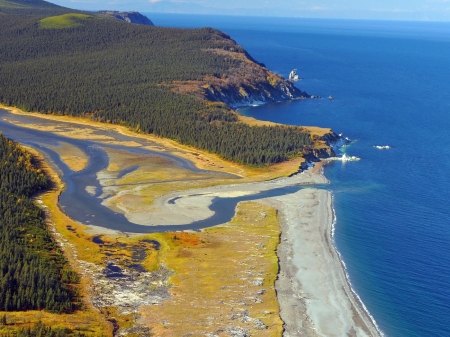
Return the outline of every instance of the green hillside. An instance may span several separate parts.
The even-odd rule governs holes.
[[[39,28],[48,29],[59,29],[72,28],[77,27],[83,24],[83,21],[87,19],[92,18],[92,16],[86,14],[76,13],[66,14],[48,17],[43,19],[39,21]]]
[[[41,0],[0,0],[0,14],[25,15],[55,15],[59,13],[67,12],[66,8]]]
[[[241,163],[259,165],[280,162],[297,155],[312,143],[310,135],[299,127],[252,127],[238,122],[238,116],[227,106],[220,103],[211,103],[192,95],[175,93],[175,87],[181,84],[188,87],[209,78],[223,83],[245,81],[245,91],[268,87],[272,90],[279,90],[273,86],[282,81],[272,76],[270,72],[252,60],[243,49],[224,33],[211,28],[193,29],[177,29],[134,25],[94,13],[82,14],[37,0],[1,1],[0,11],[10,13],[3,16],[0,31],[0,102],[7,105],[13,105],[28,111],[90,117],[94,120],[125,125],[142,132],[152,133],[219,154],[223,158]],[[258,84],[253,74],[258,74]],[[35,10],[38,15],[29,15]]]

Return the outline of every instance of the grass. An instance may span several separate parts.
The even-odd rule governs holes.
[[[45,18],[39,21],[39,27],[43,29],[59,29],[72,28],[80,26],[82,21],[89,18],[93,18],[94,17],[86,14],[81,14],[73,13],[71,14],[66,14]]]
[[[142,308],[142,322],[149,327],[159,336],[181,336],[186,331],[202,334],[236,326],[248,329],[250,336],[281,336],[282,328],[274,285],[278,269],[278,263],[275,250],[279,240],[280,231],[275,209],[253,202],[241,203],[236,216],[230,223],[198,232],[157,233],[148,235],[125,237],[110,237],[105,235],[101,238],[106,244],[100,246],[92,242],[92,236],[85,232],[86,227],[73,221],[62,213],[57,206],[58,188],[44,194],[41,198],[49,211],[51,220],[64,238],[72,244],[80,259],[102,265],[107,253],[120,264],[130,263],[132,247],[144,244],[143,239],[155,240],[161,244],[158,252],[147,243],[146,249],[147,255],[142,264],[149,271],[156,270],[163,264],[176,272],[171,281],[173,298],[159,305]],[[42,314],[28,312],[27,316],[32,318],[18,322],[19,326],[27,326],[40,317],[41,321],[50,325],[64,325],[72,329],[84,329],[95,336],[106,329],[100,313],[88,309],[70,316]],[[253,323],[231,318],[235,314],[242,314],[244,310],[248,310],[248,315],[263,322],[269,328],[258,331]],[[118,314],[114,308],[106,308],[103,314],[116,318],[120,326],[125,327],[131,324],[130,317]],[[257,278],[264,278],[262,287],[251,283]],[[89,289],[88,280],[82,278],[82,289]],[[256,295],[261,289],[265,290],[264,294]],[[67,225],[72,226],[72,231],[67,229]],[[256,302],[257,297],[263,302]]]
[[[331,132],[331,129],[329,128],[325,128],[314,126],[306,126],[302,128],[304,128],[308,130],[312,135],[315,135],[320,137],[325,135]]]
[[[7,326],[0,326],[0,334],[4,335],[8,333],[15,332],[22,328],[27,328],[41,322],[48,326],[55,328],[66,328],[74,331],[75,332],[80,332],[88,336],[107,336],[112,335],[111,329],[106,324],[106,322],[101,322],[101,318],[100,314],[92,311],[80,311],[70,314],[56,314],[43,311],[10,312],[4,312],[0,311],[0,318],[6,313],[7,322]]]
[[[235,217],[230,223],[197,232],[158,233],[131,237],[102,235],[103,245],[98,245],[92,242],[93,235],[86,232],[86,227],[67,217],[57,206],[59,190],[63,187],[56,173],[43,163],[46,173],[51,176],[56,187],[39,197],[47,207],[50,220],[67,243],[65,250],[70,261],[76,266],[76,258],[103,266],[106,258],[113,259],[120,265],[132,264],[132,252],[135,246],[144,247],[147,254],[141,264],[149,271],[157,270],[162,264],[175,271],[175,275],[171,278],[171,292],[174,297],[158,305],[141,308],[141,322],[149,327],[159,336],[182,336],[186,331],[203,335],[207,333],[239,327],[246,329],[251,336],[281,336],[282,328],[274,285],[278,270],[278,262],[275,250],[279,240],[280,231],[275,209],[255,202],[241,203]],[[103,308],[103,315],[88,306],[86,310],[70,316],[48,316],[44,313],[37,316],[30,312],[32,318],[16,323],[25,328],[40,317],[43,322],[50,325],[65,325],[71,329],[84,329],[94,335],[108,330],[103,316],[114,317],[122,328],[132,324],[131,317],[117,313],[115,308]],[[189,181],[149,185],[142,190],[145,197],[151,199],[158,194],[165,194],[174,190],[185,189],[218,183],[217,179],[202,181]],[[150,162],[146,170],[138,170],[135,178],[130,172],[129,182],[144,178],[160,179],[170,169],[167,162]],[[120,170],[129,165],[144,164],[144,158],[131,159],[126,153],[116,153],[113,161]],[[263,322],[268,329],[258,330],[254,322],[232,319],[233,315],[242,315],[247,309],[249,317]],[[81,278],[82,295],[87,297],[90,286],[89,279]],[[155,250],[150,243],[145,243],[144,238],[160,242],[159,250]],[[180,178],[189,178],[184,171],[171,173]],[[257,279],[263,280],[262,286],[252,283]],[[21,320],[18,314],[14,319]],[[148,207],[148,201],[142,205]]]
[[[159,305],[141,308],[142,322],[151,328],[156,336],[183,336],[189,331],[196,335],[203,335],[221,330],[229,331],[232,326],[238,326],[247,330],[251,336],[282,336],[282,327],[274,285],[278,270],[278,262],[275,250],[279,240],[280,231],[275,209],[255,202],[240,203],[236,217],[230,223],[207,229],[202,232],[176,233],[158,233],[147,235],[126,237],[122,234],[102,235],[101,239],[107,244],[100,246],[92,242],[93,235],[85,231],[87,227],[70,219],[58,208],[58,197],[62,184],[57,175],[47,166],[46,171],[54,180],[55,188],[40,196],[49,213],[49,218],[66,243],[65,250],[70,261],[75,267],[77,258],[104,267],[106,258],[112,258],[120,265],[130,263],[134,246],[144,247],[147,253],[142,265],[149,271],[157,270],[162,264],[176,272],[171,280],[173,297]],[[98,123],[79,118],[55,116],[44,116],[33,114],[33,116],[55,120],[56,129],[65,122],[76,123],[81,126],[73,137],[88,139],[86,135],[97,129],[114,131],[151,141],[163,150],[192,161],[197,167],[222,172],[228,172],[238,175],[244,179],[220,179],[212,174],[211,179],[200,180],[199,175],[174,166],[170,161],[145,158],[115,151],[107,151],[111,158],[109,170],[104,175],[108,179],[108,174],[117,172],[133,165],[142,165],[139,169],[119,179],[105,180],[103,184],[148,182],[137,192],[132,185],[115,187],[125,198],[123,206],[144,211],[151,211],[151,202],[158,196],[177,191],[222,184],[266,180],[288,175],[297,170],[304,158],[299,158],[280,164],[267,167],[246,167],[225,161],[214,155],[168,140],[149,135],[137,134],[121,126]],[[247,310],[250,318],[258,319],[269,328],[258,331],[254,322],[230,318],[243,314]],[[93,320],[97,320],[99,327],[105,326],[104,318],[91,307],[82,313],[91,312]],[[89,296],[89,279],[82,278],[80,287],[83,291],[82,295]],[[160,242],[160,247],[157,251],[143,241],[145,238]],[[156,184],[147,183],[176,177],[179,181]],[[129,317],[117,317],[119,325],[129,325]],[[112,308],[108,308],[109,316],[120,316]],[[259,278],[263,279],[262,286],[252,283]]]
[[[51,146],[49,147],[58,153],[62,161],[72,170],[77,172],[82,170],[87,167],[88,162],[88,158],[86,154],[80,149],[68,143],[64,142],[60,142],[59,146]]]
[[[247,329],[250,336],[282,336],[282,322],[279,316],[279,307],[274,286],[278,270],[278,262],[275,250],[279,240],[280,229],[278,223],[276,210],[268,206],[253,202],[240,203],[236,216],[230,223],[218,226],[199,232],[159,234],[159,241],[163,243],[160,258],[166,266],[174,270],[175,274],[171,280],[172,284],[171,292],[174,297],[156,306],[141,307],[141,322],[151,328],[153,333],[158,336],[182,336],[191,334],[197,336],[215,333],[220,330],[229,331],[233,326]],[[242,315],[246,310],[249,317],[260,320],[268,327],[262,330],[258,329],[254,322],[249,321],[245,322],[236,315]],[[253,282],[262,279],[262,286]]]

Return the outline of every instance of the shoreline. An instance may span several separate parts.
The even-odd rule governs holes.
[[[384,337],[385,335],[381,330],[378,325],[375,319],[367,308],[357,292],[355,290],[350,280],[350,276],[347,269],[345,262],[343,259],[341,254],[337,248],[336,243],[334,238],[335,234],[335,226],[337,218],[336,213],[334,207],[334,194],[330,192],[331,198],[331,204],[333,216],[333,219],[330,232],[331,244],[333,247],[339,261],[344,274],[347,285],[356,303],[360,308],[363,312],[366,317],[372,324],[375,328],[379,336]]]
[[[330,183],[323,174],[322,163],[290,178],[281,178],[265,182],[224,185],[202,189],[206,196],[211,193],[218,195],[225,193],[252,191],[253,192],[275,187],[274,185],[289,185],[294,182],[303,185],[303,189],[293,194],[258,200],[257,202],[264,203],[274,206],[280,213],[281,240],[277,252],[280,268],[275,286],[280,307],[280,316],[284,323],[285,329],[283,336],[296,336],[299,331],[305,336],[339,336],[343,335],[366,336],[382,336],[372,318],[357,294],[352,288],[347,275],[344,263],[334,244],[334,233],[335,215],[333,207],[333,197],[330,192],[307,186],[313,184],[325,184]],[[293,222],[288,213],[293,212],[295,208],[310,206],[309,212],[315,212],[320,219],[311,218],[307,219],[309,226],[315,227],[317,231],[325,240],[315,242],[325,244],[322,248],[329,252],[332,264],[330,271],[326,273],[327,277],[331,276],[332,282],[327,284],[327,288],[317,287],[317,282],[305,282],[297,277],[298,266],[294,263],[295,257],[292,252],[297,244],[302,241],[301,235],[294,236],[292,226]],[[322,327],[321,308],[312,307],[306,298],[304,288],[312,286],[331,297],[337,298],[339,302],[344,302],[347,308],[337,308],[337,312],[333,317],[339,317],[339,323],[329,324],[330,330]],[[174,214],[173,206],[179,206],[181,214],[187,208],[193,207],[190,198],[186,201],[170,205],[167,201],[175,196],[171,195],[162,198],[165,202],[158,203],[158,210],[163,211],[165,206],[169,206],[168,213]],[[108,229],[89,226],[87,232],[91,234],[113,234]],[[208,208],[208,196],[199,204],[198,197],[191,200],[201,209]],[[318,259],[314,259],[315,253],[310,251],[309,257],[316,261],[309,261],[309,269],[321,263]],[[339,325],[352,327],[348,331],[333,335],[331,331],[337,331]],[[312,192],[320,194],[313,199],[313,204],[309,206],[307,194]],[[190,193],[185,191],[174,195],[185,195]],[[279,253],[284,250],[288,250],[286,254]],[[339,284],[342,288],[339,292]],[[293,310],[294,306],[299,310]]]
[[[276,208],[280,215],[280,243],[277,250],[280,268],[275,286],[280,307],[280,315],[285,327],[284,337],[295,336],[299,333],[303,336],[383,336],[374,319],[352,286],[343,260],[335,245],[334,236],[336,218],[333,203],[333,194],[328,191],[316,189],[307,185],[330,183],[323,173],[322,163],[290,178],[281,178],[267,182],[224,185],[175,193],[164,196],[156,202],[158,210],[169,214],[182,213],[195,205],[198,211],[190,214],[195,218],[204,215],[204,210],[208,210],[210,194],[239,193],[260,191],[268,188],[266,184],[277,186],[295,182],[304,186],[301,190],[292,194],[256,200]],[[303,269],[316,271],[304,277],[299,274]],[[198,194],[194,198],[185,197],[194,191]],[[169,204],[168,201],[178,197],[180,201]],[[306,246],[313,243],[306,251],[298,246]],[[299,260],[307,260],[303,266]],[[299,230],[299,225],[304,228]],[[304,209],[303,213],[298,211]]]
[[[300,335],[305,336],[383,336],[376,323],[358,295],[352,287],[343,261],[334,241],[334,234],[335,214],[333,206],[333,196],[331,192],[312,188],[305,188],[291,195],[265,199],[264,202],[276,207],[280,213],[281,238],[277,251],[280,268],[278,278],[275,285],[279,299],[280,307],[280,315],[284,323],[284,337],[296,336]]]
[[[333,195],[329,192],[307,187],[307,185],[329,183],[322,173],[322,163],[292,177],[248,183],[223,185],[201,189],[204,198],[190,198],[186,196],[192,191],[178,192],[162,197],[157,205],[160,212],[166,210],[168,218],[174,216],[174,205],[181,214],[196,205],[199,209],[191,217],[193,218],[203,217],[208,209],[211,197],[237,192],[242,193],[273,189],[277,186],[288,186],[292,184],[302,184],[304,188],[292,194],[258,200],[257,202],[268,203],[280,212],[281,239],[277,252],[280,268],[275,286],[280,306],[280,315],[285,324],[285,332],[283,336],[297,336],[299,331],[306,336],[383,336],[369,312],[351,285],[344,262],[335,245],[334,238],[335,213],[333,207]],[[90,234],[97,232],[110,231],[104,228],[91,228]],[[310,240],[315,246],[309,246],[309,253],[299,246],[308,246]],[[180,197],[179,201],[169,204],[168,200]],[[315,269],[317,274],[309,272]],[[322,293],[325,297],[319,298]],[[305,265],[302,260],[307,260]]]

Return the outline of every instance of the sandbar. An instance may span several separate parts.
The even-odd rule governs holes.
[[[209,208],[213,197],[218,196],[222,198],[253,194],[272,189],[295,185],[303,185],[307,187],[292,194],[258,200],[277,208],[280,217],[281,233],[281,242],[277,250],[280,270],[276,284],[277,294],[280,306],[280,316],[284,323],[284,337],[297,336],[380,336],[376,324],[367,312],[348,282],[343,264],[335,247],[332,232],[334,217],[332,202],[332,194],[328,191],[308,187],[306,185],[327,184],[327,180],[323,175],[320,169],[316,167],[290,177],[281,178],[262,182],[224,185],[171,193],[158,198],[152,206],[155,211],[143,213],[124,213],[129,220],[145,225],[186,224],[210,217],[213,213]]]
[[[316,173],[317,169],[315,170],[311,169],[290,177],[277,178],[269,181],[246,183],[223,185],[176,192],[164,195],[156,199],[153,204],[149,208],[139,211],[130,211],[130,209],[116,204],[116,211],[121,211],[130,222],[142,225],[151,226],[178,225],[187,225],[197,221],[206,219],[210,217],[214,214],[209,208],[214,197],[226,198],[256,194],[260,192],[269,190],[297,185],[320,184],[328,183],[326,179],[322,174]],[[130,192],[128,191],[122,191],[112,198],[107,198],[101,203],[105,206],[112,207],[114,199]],[[142,186],[134,187],[135,192],[139,192]]]

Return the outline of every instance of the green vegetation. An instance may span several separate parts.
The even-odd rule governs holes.
[[[71,14],[66,14],[45,18],[39,21],[39,27],[46,29],[56,29],[71,28],[79,26],[83,23],[80,23],[85,19],[91,18],[93,17],[85,14],[76,13]]]
[[[0,135],[0,233],[1,237],[0,244],[0,310],[9,311],[15,311],[35,309],[44,309],[55,312],[72,311],[74,295],[70,285],[78,282],[78,276],[70,268],[65,258],[49,232],[43,219],[44,213],[32,202],[31,195],[47,187],[48,183],[47,177],[38,169],[34,167],[30,154],[21,149],[17,144]]]
[[[21,9],[26,7],[26,6],[13,2],[8,1],[4,0],[0,0],[0,8],[17,9]]]
[[[178,29],[133,25],[99,15],[76,15],[71,12],[61,16],[52,15],[59,7],[46,9],[47,14],[52,13],[51,17],[17,15],[5,15],[0,29],[0,102],[6,105],[15,106],[27,111],[89,117],[97,121],[120,124],[145,133],[151,133],[218,154],[225,159],[245,164],[262,165],[281,162],[296,156],[311,144],[310,134],[302,128],[279,126],[251,126],[238,122],[238,116],[228,107],[222,104],[212,104],[199,98],[173,92],[170,87],[174,81],[185,83],[203,80],[208,76],[220,79],[237,76],[238,69],[247,69],[251,57],[226,34],[210,28],[194,29]],[[61,29],[39,29],[43,27],[59,27]],[[210,50],[222,50],[228,53],[217,53]]]
[[[15,14],[25,15],[47,15],[45,16],[61,14],[64,12],[67,12],[67,9],[45,1],[37,0],[0,0],[0,14],[10,14],[17,15]]]
[[[49,327],[42,323],[38,323],[32,327],[24,329],[24,328],[16,330],[6,332],[0,332],[0,337],[62,337],[82,337],[86,335],[78,332],[73,332],[72,330],[65,328],[55,328]],[[4,326],[8,326],[7,319],[7,315],[5,314],[0,317],[0,325]]]

